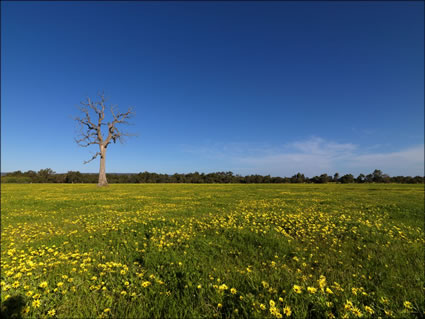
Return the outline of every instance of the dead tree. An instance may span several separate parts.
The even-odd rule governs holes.
[[[89,160],[84,162],[85,165],[100,156],[100,164],[98,186],[107,186],[108,184],[106,176],[105,164],[106,152],[108,146],[111,142],[115,143],[119,140],[122,144],[124,136],[130,136],[130,134],[123,132],[117,128],[117,124],[128,124],[127,120],[134,115],[131,107],[126,113],[116,113],[116,106],[112,104],[109,108],[112,117],[110,122],[104,123],[105,119],[105,98],[103,93],[99,95],[99,101],[93,101],[89,98],[80,105],[79,109],[84,115],[81,117],[76,117],[75,120],[80,124],[80,135],[75,140],[78,145],[82,147],[87,147],[91,145],[99,145],[99,151]],[[102,126],[107,134],[106,139],[102,131]],[[90,114],[94,115],[93,120]]]

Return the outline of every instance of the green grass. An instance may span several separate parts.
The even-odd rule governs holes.
[[[373,184],[355,185],[265,185],[118,184],[99,189],[95,185],[3,184],[1,208],[1,305],[2,317],[117,318],[201,318],[221,317],[272,318],[286,317],[284,306],[294,318],[388,317],[405,318],[424,317],[424,185]],[[308,292],[307,287],[317,288],[315,293]]]

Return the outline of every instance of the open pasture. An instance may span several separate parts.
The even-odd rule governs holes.
[[[357,318],[382,317],[411,318],[424,316],[424,185],[369,184],[355,185],[227,185],[149,184],[113,185],[99,189],[95,185],[3,184],[1,202],[1,309],[3,317],[114,318],[220,318],[242,317],[249,318]]]

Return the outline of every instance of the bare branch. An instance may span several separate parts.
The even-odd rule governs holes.
[[[87,125],[89,129],[95,129],[96,125],[92,122],[91,121],[88,108],[87,109],[87,104],[81,102],[82,105],[84,105],[84,107],[80,107],[79,110],[85,114],[85,117],[82,119],[78,117],[77,116],[76,120],[84,125]]]
[[[101,98],[100,103],[100,104],[102,108],[102,112],[104,115],[105,107],[105,103],[106,101],[103,90],[102,93],[98,93],[99,97]]]
[[[130,107],[127,112],[123,113],[115,114],[114,110],[114,106],[111,106],[110,109],[112,115],[114,119],[111,123],[108,123],[108,136],[104,144],[106,148],[113,140],[115,144],[118,139],[122,144],[123,142],[123,137],[126,136],[130,136],[130,134],[124,133],[118,130],[119,129],[115,126],[118,124],[128,124],[128,123],[127,119],[131,118],[134,114],[134,113]]]
[[[97,128],[93,126],[89,121],[76,117],[75,120],[80,123],[81,127],[80,126],[81,131],[84,127],[85,126],[87,126],[87,129],[90,131],[95,131],[96,129]]]
[[[100,114],[101,112],[101,110],[97,107],[98,103],[99,102],[93,102],[88,96],[87,99],[87,106],[88,106],[96,112],[96,114]]]
[[[75,140],[77,144],[83,147],[86,147],[93,144],[97,144],[96,139],[96,138],[98,131],[98,127],[91,121],[89,112],[88,108],[84,106],[85,107],[80,107],[80,111],[81,111],[85,114],[85,118],[76,117],[75,119],[80,125],[80,138]],[[82,103],[80,103],[84,105],[86,104]]]
[[[83,136],[79,139],[74,139],[77,144],[82,147],[86,147],[90,145],[97,144],[98,144],[97,140],[92,138],[95,138],[95,134],[94,133],[88,134],[90,135],[86,135],[83,133],[80,135]]]
[[[101,109],[99,109],[97,106],[96,109],[100,110],[97,112],[98,114],[98,126],[100,127],[105,116],[105,111],[104,113],[105,107],[105,98],[103,93],[99,94],[98,94],[100,98],[100,101],[95,103],[98,107],[99,105]]]
[[[101,155],[100,151],[99,153],[98,151],[90,160],[86,161],[84,161],[84,164],[86,164],[97,158],[97,156]]]
[[[131,107],[130,107],[126,113],[120,113],[116,115],[115,114],[113,111],[113,107],[111,105],[111,112],[114,118],[114,121],[110,124],[114,125],[118,123],[124,123],[126,124],[129,123],[125,120],[131,118],[134,114]]]

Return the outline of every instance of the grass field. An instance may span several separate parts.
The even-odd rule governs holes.
[[[1,317],[118,318],[201,318],[224,317],[271,318],[327,318],[386,317],[405,318],[424,317],[424,185],[365,184],[361,185],[222,185],[154,184],[112,185],[99,189],[94,185],[3,184],[1,202]]]

